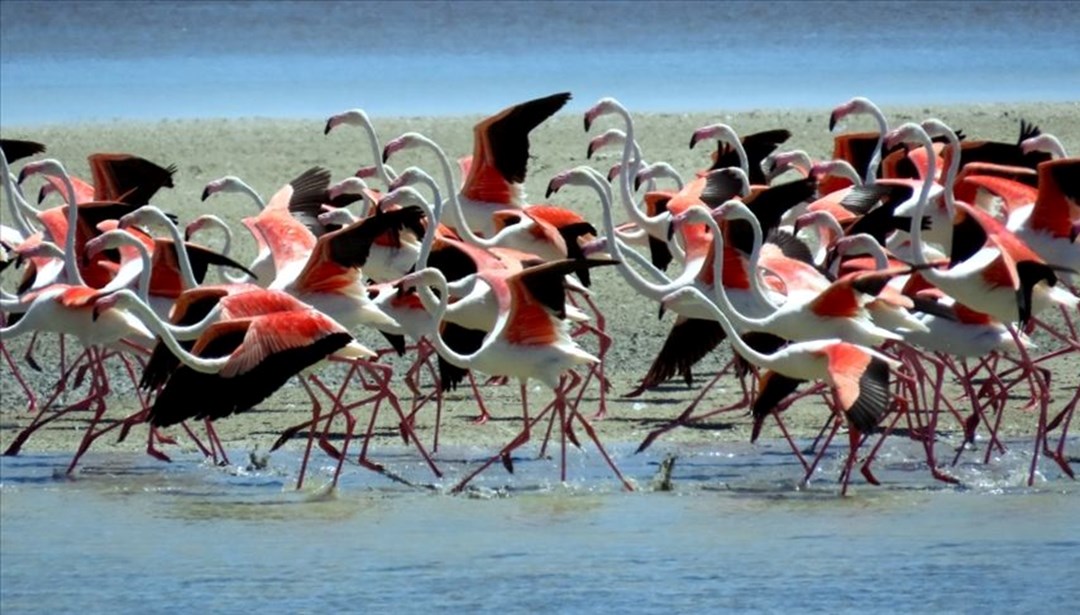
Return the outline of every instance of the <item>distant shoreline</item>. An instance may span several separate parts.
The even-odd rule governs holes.
[[[252,114],[248,115],[210,115],[86,118],[59,120],[35,120],[4,123],[0,121],[0,126],[5,132],[15,130],[36,130],[64,126],[71,127],[112,126],[128,124],[139,125],[166,123],[182,123],[244,121],[291,122],[323,121],[330,115],[345,110],[327,108],[325,117],[313,112],[309,114],[267,115]],[[1075,106],[1080,109],[1080,98],[1075,99],[960,102],[907,102],[900,104],[880,104],[882,108],[897,113],[915,113],[925,109],[934,110],[977,109]],[[644,116],[694,116],[724,114],[782,113],[798,114],[828,112],[827,108],[819,105],[791,106],[738,106],[729,107],[668,109],[640,109],[631,111]],[[388,122],[418,121],[425,119],[449,120],[479,118],[495,112],[498,108],[466,113],[456,112],[412,114],[368,114],[373,121]],[[560,114],[583,113],[594,101],[582,101],[574,99]],[[841,97],[836,100],[836,104],[843,102],[846,98]]]

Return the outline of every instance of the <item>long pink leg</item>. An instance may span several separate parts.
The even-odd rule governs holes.
[[[0,340],[0,351],[8,364],[14,377],[21,387],[28,401],[27,412],[33,412],[37,406],[37,398],[34,392],[25,381],[17,364],[10,354],[2,340]]]
[[[89,350],[84,349],[77,359],[62,373],[50,397],[38,408],[37,413],[31,421],[13,440],[3,454],[7,456],[17,455],[25,443],[34,432],[71,411],[79,409],[86,400],[55,412],[46,418],[46,412],[66,389],[64,385],[68,377],[86,361],[90,361]]]
[[[702,389],[686,408],[674,419],[650,432],[638,447],[635,453],[640,453],[646,449],[660,436],[677,427],[686,425],[694,420],[698,420],[724,412],[733,411],[743,407],[750,402],[744,386],[744,397],[734,403],[719,409],[711,411],[699,417],[692,417],[693,413],[705,396],[716,384],[734,365],[734,360],[729,360]]]

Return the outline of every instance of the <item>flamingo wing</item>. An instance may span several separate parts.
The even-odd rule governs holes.
[[[464,195],[474,200],[509,204],[511,195],[510,184],[521,184],[525,181],[529,149],[528,134],[564,106],[571,97],[570,93],[560,93],[528,101],[508,108],[478,123],[474,128],[474,150],[471,164],[462,189]]]
[[[424,235],[423,219],[424,215],[423,210],[416,206],[409,206],[390,211],[383,211],[376,209],[375,213],[367,218],[358,221],[340,230],[326,235],[320,240],[326,247],[330,259],[342,266],[349,267],[362,267],[368,259],[371,247],[377,238],[386,233],[398,233],[405,228],[420,236]]]
[[[316,202],[316,208],[328,199],[327,190],[330,183],[330,172],[324,168],[316,166],[306,170],[275,192],[267,203],[266,209],[275,210],[286,210],[290,211],[294,208],[302,208],[311,202]]]
[[[837,342],[824,350],[828,360],[828,371],[830,384],[835,388],[841,408],[845,413],[852,426],[862,432],[868,432],[878,425],[888,410],[891,398],[889,390],[890,372],[889,364],[880,358],[855,345]]]
[[[26,140],[6,139],[0,139],[0,149],[9,164],[21,159],[45,152],[47,147],[40,143]]]
[[[174,188],[173,177],[177,170],[176,166],[163,167],[138,156],[124,153],[97,153],[88,156],[88,162],[91,169],[96,201],[118,201],[139,206],[145,205],[162,188]]]
[[[170,323],[181,326],[195,325],[205,319],[227,293],[223,287],[214,288],[197,288],[181,294],[174,304],[170,313]],[[166,383],[171,375],[180,364],[180,360],[160,339],[155,345],[146,364],[138,386],[144,390],[153,390]],[[179,341],[182,348],[190,350],[196,341]]]
[[[761,169],[761,161],[792,137],[792,133],[786,129],[774,129],[743,136],[740,140],[743,146],[749,165],[749,179],[751,184],[767,184],[764,173]],[[714,162],[710,170],[741,165],[736,150],[722,141],[718,141],[718,148],[713,157]]]
[[[693,382],[692,367],[716,348],[726,337],[725,331],[717,321],[684,317],[680,316],[669,332],[659,352],[641,382],[635,390],[627,394],[627,397],[634,397],[671,379],[676,375],[681,375],[688,388]]]
[[[753,420],[751,435],[751,442],[757,441],[764,420],[779,404],[785,398],[796,390],[798,385],[805,381],[788,377],[771,370],[768,370],[761,376],[758,395],[755,399],[751,409]]]

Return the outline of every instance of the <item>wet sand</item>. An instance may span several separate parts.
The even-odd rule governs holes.
[[[4,129],[4,137],[40,140],[76,176],[87,177],[86,154],[105,151],[128,151],[164,164],[177,164],[176,189],[161,191],[153,203],[187,221],[210,210],[224,218],[238,231],[233,255],[243,262],[251,261],[255,248],[237,222],[256,210],[244,195],[217,195],[205,204],[198,199],[207,181],[229,174],[241,177],[268,199],[276,189],[311,165],[328,167],[337,181],[374,160],[361,130],[345,126],[324,137],[325,118],[283,121],[255,119],[102,123]],[[608,376],[612,381],[608,419],[594,422],[604,442],[639,442],[651,428],[675,416],[730,356],[726,348],[698,364],[692,389],[677,381],[632,400],[623,397],[643,376],[671,327],[672,315],[657,320],[657,305],[637,297],[613,271],[596,271],[594,291],[615,342],[608,355]],[[701,126],[723,120],[742,134],[780,127],[791,129],[793,136],[781,149],[803,148],[816,158],[831,154],[832,137],[827,129],[828,109],[686,114],[669,113],[635,116],[638,139],[648,161],[666,160],[687,176],[708,165],[709,147],[687,148],[690,132]],[[892,124],[935,116],[974,138],[1014,141],[1021,117],[1060,137],[1068,150],[1080,148],[1080,103],[1058,104],[1004,104],[884,109]],[[483,395],[495,419],[486,425],[475,425],[476,403],[464,390],[448,395],[439,440],[445,444],[472,444],[492,449],[509,440],[521,426],[517,383],[483,388]],[[586,136],[578,113],[563,113],[534,131],[526,190],[532,202],[541,202],[549,178],[557,172],[585,162],[587,138],[620,123],[612,118],[602,119]],[[282,430],[308,416],[306,395],[292,383],[257,409],[219,422],[218,431],[229,448],[267,448]],[[406,131],[422,132],[440,143],[453,159],[471,152],[473,118],[375,118],[376,128],[383,142]],[[666,442],[718,443],[748,440],[750,420],[744,411],[720,415],[693,428],[679,428],[663,436]],[[7,447],[17,430],[28,422],[24,398],[5,362],[0,364],[0,446]],[[89,416],[81,413],[49,425],[30,440],[24,451],[66,451],[74,448]],[[798,404],[785,418],[796,436],[813,437],[827,416],[819,397]],[[1075,357],[1051,364],[1056,409],[1061,407],[1077,387],[1080,374]],[[46,336],[35,355],[46,370],[40,374],[23,365],[21,369],[42,392],[56,380],[55,336]],[[591,191],[567,187],[550,201],[577,209],[600,226],[599,203]],[[120,418],[136,409],[131,385],[118,376],[106,418]],[[1037,416],[1014,406],[1006,414],[1002,433],[1012,436],[1034,433]],[[737,400],[739,382],[728,375],[701,403],[704,410]],[[415,163],[437,174],[436,160],[425,152],[401,152],[391,162],[398,170]],[[110,437],[97,442],[96,449],[138,450],[145,444],[143,428],[122,444]],[[393,445],[401,442],[390,412],[385,410],[377,432],[380,444]],[[412,357],[389,359],[397,375],[395,389],[406,407],[410,400],[399,378]],[[417,417],[417,431],[430,443],[435,412],[425,409]],[[604,172],[619,159],[619,151],[611,148],[590,163]],[[580,408],[589,417],[597,410],[596,387],[589,386]],[[535,411],[551,397],[532,382],[530,405]],[[360,339],[375,348],[386,346],[376,334],[361,332]],[[16,357],[22,355],[27,338],[11,340],[7,346]],[[844,129],[872,129],[866,118],[853,118]],[[780,437],[774,423],[768,422],[762,437]],[[942,430],[955,434],[955,421],[943,419]],[[4,288],[13,288],[12,274],[4,273]],[[176,430],[181,446],[191,447],[180,431]],[[35,195],[39,184],[30,184],[26,193]],[[1052,347],[1044,337],[1035,337],[1048,349]],[[326,374],[328,382],[336,382],[336,372]],[[198,392],[192,392],[192,404],[198,404]],[[583,343],[595,350],[593,339]]]

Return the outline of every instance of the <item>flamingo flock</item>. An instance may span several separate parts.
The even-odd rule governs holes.
[[[321,166],[300,170],[267,200],[241,179],[230,175],[206,184],[201,200],[226,192],[245,194],[255,206],[241,224],[258,248],[254,261],[244,264],[229,256],[235,230],[209,211],[179,228],[179,220],[150,203],[178,172],[130,153],[93,153],[91,182],[74,177],[37,142],[2,140],[5,217],[0,243],[5,285],[0,301],[2,369],[19,385],[30,418],[3,453],[17,455],[43,426],[72,413],[90,414],[67,471],[104,435],[145,430],[147,454],[168,462],[168,447],[185,437],[213,462],[229,463],[214,424],[254,410],[293,379],[310,401],[310,418],[283,431],[273,448],[306,434],[299,489],[315,445],[336,462],[335,486],[355,439],[359,465],[393,477],[392,471],[369,454],[378,414],[388,408],[403,440],[440,479],[439,437],[444,395],[466,385],[477,406],[476,430],[493,417],[483,391],[515,381],[520,391],[520,427],[512,438],[452,484],[456,493],[497,462],[513,473],[514,452],[533,440],[560,445],[560,480],[567,481],[567,449],[588,439],[624,488],[634,489],[604,445],[594,424],[609,417],[608,351],[628,342],[611,335],[603,299],[650,304],[676,321],[630,397],[647,398],[673,378],[692,386],[699,361],[728,346],[731,358],[692,399],[640,442],[639,453],[669,432],[720,415],[749,417],[752,442],[775,423],[810,480],[837,434],[848,436],[840,490],[845,494],[856,469],[869,484],[880,484],[871,465],[887,438],[912,438],[935,480],[959,483],[951,467],[983,441],[982,464],[1007,449],[1000,429],[1005,409],[1022,404],[1033,435],[1029,485],[1043,459],[1075,477],[1066,445],[1080,393],[1053,386],[1053,366],[1080,356],[1076,325],[1080,263],[1080,164],[1056,137],[1024,122],[1016,142],[977,140],[933,118],[893,126],[873,102],[858,97],[836,107],[826,122],[833,132],[856,114],[873,118],[876,132],[835,132],[832,158],[818,159],[788,146],[792,133],[784,128],[740,136],[732,125],[711,124],[688,134],[690,148],[716,142],[694,170],[645,159],[631,113],[613,97],[600,100],[585,112],[581,147],[589,159],[607,148],[617,151],[618,164],[602,170],[583,164],[554,172],[542,203],[525,194],[532,131],[561,110],[572,96],[560,93],[514,105],[475,124],[472,154],[454,161],[432,138],[410,131],[382,144],[367,113],[357,108],[329,117],[324,133],[359,127],[370,150],[370,164],[337,181]],[[805,398],[820,398],[827,411],[809,453],[790,436],[784,412]],[[59,351],[54,382],[42,391],[31,386],[25,370],[44,371],[32,352],[55,339]],[[575,190],[598,203],[602,215],[594,221],[554,200]],[[43,178],[37,204],[55,194],[64,204],[41,210],[24,196],[33,176]],[[706,394],[726,379],[740,394],[713,408]],[[430,439],[417,432],[417,415],[431,404],[436,415]],[[598,297],[597,277],[619,280],[617,297]],[[128,378],[137,394],[121,404],[113,379]],[[533,380],[551,393],[539,409],[529,399]],[[22,358],[9,352],[10,339],[31,335]],[[223,238],[221,252],[204,247],[203,235]],[[435,167],[401,166],[400,161],[435,160]],[[960,445],[950,445],[943,433],[961,433]],[[402,371],[387,360],[396,355],[409,364]]]

